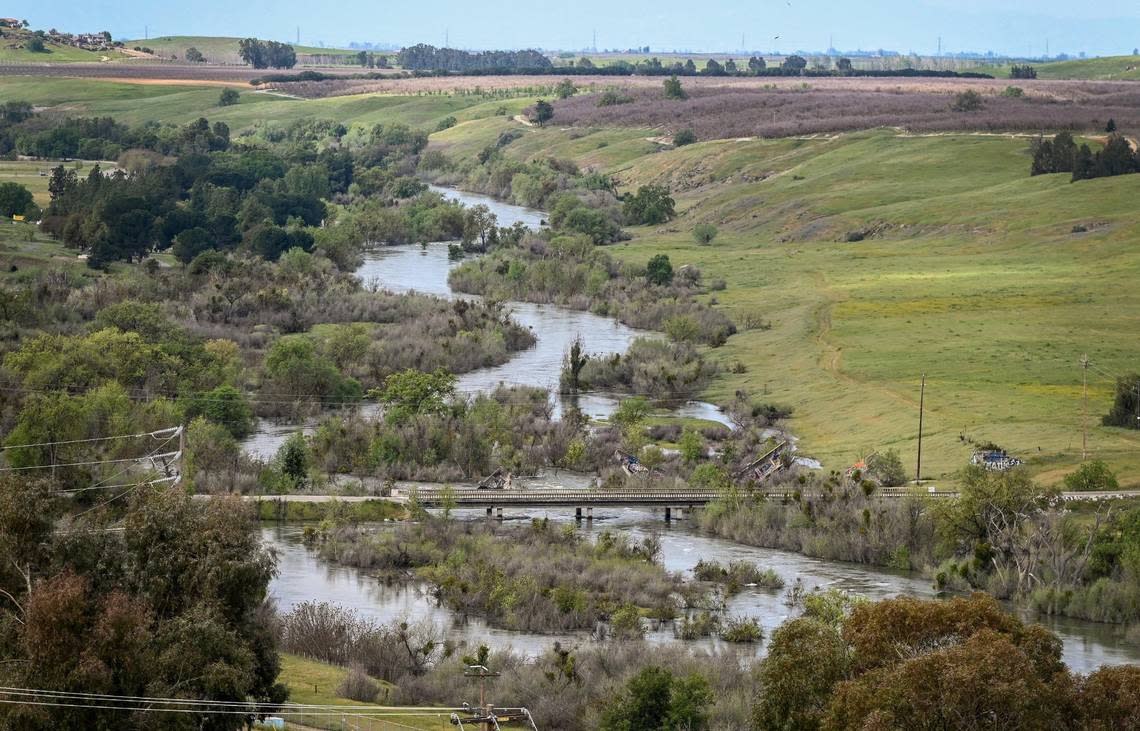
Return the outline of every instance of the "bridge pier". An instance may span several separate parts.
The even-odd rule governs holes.
[[[586,520],[591,523],[593,519],[593,510],[591,505],[587,507]]]
[[[489,507],[486,508],[486,516],[488,519],[492,518],[493,512],[493,508],[489,506]]]
[[[666,506],[664,510],[664,515],[666,524],[671,522],[671,507]]]
[[[500,507],[496,509],[496,518],[499,522],[503,520],[503,509]]]
[[[582,507],[575,507],[575,518],[576,522],[582,522]]]

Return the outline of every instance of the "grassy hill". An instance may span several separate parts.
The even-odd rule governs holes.
[[[197,48],[210,63],[236,64],[244,63],[239,54],[239,43],[241,38],[233,37],[190,36],[166,36],[150,39],[125,41],[127,48],[144,47],[152,49],[157,55],[168,58],[175,56],[180,60],[185,58],[186,50],[191,47]],[[299,64],[304,64],[306,55],[343,56],[353,55],[357,52],[347,50],[294,45]]]
[[[1085,351],[1108,374],[1136,371],[1140,350],[1132,334],[1140,324],[1140,302],[1130,295],[1130,283],[1140,272],[1140,253],[1133,244],[1140,232],[1130,204],[1140,193],[1140,175],[1069,184],[1067,176],[1028,177],[1027,141],[996,135],[906,136],[884,130],[822,139],[715,141],[664,151],[648,140],[650,130],[530,130],[504,151],[520,159],[553,154],[613,173],[626,189],[650,182],[668,184],[678,202],[679,217],[665,227],[633,229],[634,241],[610,250],[619,257],[640,264],[659,252],[669,255],[675,265],[691,263],[728,284],[715,298],[737,320],[765,318],[772,328],[744,331],[711,355],[726,364],[743,363],[746,374],[723,373],[707,395],[723,400],[742,387],[769,401],[794,407],[791,425],[805,451],[838,470],[872,449],[897,448],[912,471],[916,448],[919,379],[927,374],[924,476],[948,480],[969,459],[970,441],[995,441],[1026,459],[1044,481],[1054,482],[1080,460],[1081,376],[1077,360]],[[1090,441],[1094,454],[1120,470],[1122,482],[1139,484],[1140,434],[1096,426],[1112,400],[1113,380],[1100,374],[1090,380]],[[463,158],[495,139],[509,121],[488,118],[433,135],[433,146]],[[693,224],[709,222],[721,232],[711,246],[697,246],[690,235]],[[863,232],[865,240],[847,243],[848,232]]]
[[[0,42],[0,63],[58,63],[81,62],[97,62],[123,59],[125,55],[117,51],[97,52],[45,41],[45,50],[41,52],[34,52],[26,48],[25,44],[32,34],[23,30],[4,29]]]
[[[1140,56],[1128,55],[1052,62],[1040,64],[1032,63],[1040,79],[1059,80],[1140,80]],[[999,78],[1009,78],[1010,66],[1005,66],[988,66],[976,69]]]

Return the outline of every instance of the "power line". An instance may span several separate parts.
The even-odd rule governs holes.
[[[178,426],[149,432],[80,439],[53,441],[34,443],[0,446],[0,451],[6,450],[39,447],[44,446],[53,446],[96,442],[144,437],[150,436],[155,438],[178,431],[183,427]]]
[[[121,463],[128,462],[137,462],[149,459],[163,459],[169,457],[173,459],[178,459],[181,455],[181,451],[175,451],[158,454],[153,454],[140,457],[87,461],[67,463],[56,463],[44,465],[32,465],[17,467],[0,467],[0,472],[21,471],[35,469],[48,469],[62,467],[73,467]]]

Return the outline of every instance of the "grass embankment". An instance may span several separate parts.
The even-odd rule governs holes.
[[[870,450],[894,447],[915,463],[919,379],[927,373],[923,476],[947,479],[966,462],[972,448],[959,437],[995,441],[1028,460],[1040,480],[1054,482],[1080,460],[1081,380],[1078,358],[1085,352],[1107,373],[1135,370],[1140,304],[1129,292],[1140,265],[1134,242],[1140,227],[1131,210],[1140,186],[1140,175],[1070,184],[1064,174],[1030,178],[1026,139],[979,135],[908,136],[882,131],[818,139],[715,141],[665,151],[648,139],[651,130],[529,130],[503,153],[523,160],[542,154],[569,158],[615,175],[625,190],[647,183],[667,183],[677,199],[679,217],[664,227],[632,229],[634,241],[609,250],[620,258],[642,263],[658,252],[668,254],[675,264],[696,263],[708,277],[724,277],[729,287],[715,296],[734,318],[757,312],[772,323],[772,329],[744,331],[710,354],[727,364],[739,360],[748,367],[745,375],[721,372],[706,395],[722,401],[739,388],[795,409],[791,425],[806,452],[822,459],[827,468],[842,469]],[[1121,473],[1122,484],[1138,484],[1140,434],[1095,426],[1112,399],[1112,379],[1089,373],[1091,451]],[[433,144],[456,158],[465,158],[495,139],[508,120],[481,120],[433,136]],[[711,246],[697,246],[689,233],[694,223],[714,223],[721,231]],[[865,239],[846,242],[854,232]]]
[[[1036,70],[1038,79],[1061,80],[1140,80],[1140,56],[1132,55],[1124,55],[1039,63],[1028,62]],[[984,73],[988,73],[998,78],[1009,78],[1010,65],[1004,66],[986,66],[975,69]]]
[[[339,696],[336,691],[348,673],[348,669],[285,653],[280,653],[281,669],[277,680],[289,688],[289,702],[307,705],[349,705],[359,707],[362,715],[379,704],[358,702]],[[378,731],[401,728],[430,729],[451,728],[447,713],[440,716],[409,715],[390,718],[365,716],[340,718],[332,715],[320,715],[310,714],[305,716],[285,714],[289,728],[318,728],[333,731],[346,731],[358,729],[374,729]],[[391,685],[377,680],[382,689],[379,700],[382,704]]]

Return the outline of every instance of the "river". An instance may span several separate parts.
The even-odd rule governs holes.
[[[538,635],[491,628],[477,618],[459,617],[435,603],[422,585],[386,585],[357,569],[327,565],[301,543],[301,526],[282,525],[262,528],[265,541],[278,552],[278,573],[270,589],[283,612],[302,600],[325,600],[348,606],[382,622],[405,617],[430,621],[442,627],[450,639],[475,645],[510,646],[529,655],[541,653],[555,641],[582,643],[590,641],[588,635]],[[837,587],[877,600],[898,595],[933,596],[929,583],[919,577],[857,565],[823,561],[788,552],[746,546],[699,533],[685,520],[666,527],[658,514],[638,509],[597,510],[594,522],[582,524],[585,532],[616,528],[637,538],[649,531],[660,532],[665,567],[688,575],[699,558],[718,561],[747,560],[777,571],[789,585],[799,577],[807,587]],[[636,337],[656,335],[624,326],[612,319],[550,305],[510,302],[513,318],[536,333],[537,344],[501,365],[461,375],[457,386],[464,394],[487,390],[500,382],[541,387],[556,392],[562,359],[574,337],[581,336],[589,353],[623,353]],[[414,291],[450,298],[458,296],[449,289],[446,275],[458,262],[448,259],[448,243],[377,248],[368,253],[357,273],[363,280],[396,292]],[[1044,623],[1064,640],[1064,660],[1077,671],[1088,671],[1102,664],[1140,663],[1140,647],[1124,642],[1122,628],[1076,620],[1043,618]],[[767,634],[792,614],[781,592],[747,589],[728,601],[729,614],[757,617]],[[537,228],[545,214],[480,195],[433,188],[468,205],[487,204],[503,226],[519,221]],[[310,431],[314,425],[278,424],[263,420],[256,433],[242,444],[248,453],[268,460],[283,440],[300,428]],[[609,415],[617,398],[602,393],[578,396],[577,406],[594,418]],[[724,414],[708,403],[690,402],[674,410],[678,414],[729,423]],[[574,520],[571,510],[536,511],[533,515],[561,522]],[[649,631],[649,642],[675,642],[669,625]],[[724,645],[716,639],[689,643],[703,648]],[[458,512],[461,519],[481,519],[482,512]],[[525,511],[507,511],[507,519],[527,517]],[[556,413],[563,401],[555,398]]]
[[[630,328],[611,318],[557,306],[511,301],[508,306],[513,318],[536,335],[536,345],[517,353],[507,363],[466,373],[458,377],[457,390],[467,394],[490,390],[500,383],[540,387],[556,395],[563,358],[574,339],[580,336],[587,352],[598,354],[624,353],[637,337],[660,337],[654,333]],[[364,262],[356,273],[363,281],[397,293],[414,291],[450,299],[460,296],[448,287],[448,272],[460,262],[449,259],[447,241],[422,245],[407,245],[375,248],[366,253]],[[283,423],[261,418],[254,432],[242,443],[245,452],[261,459],[271,459],[281,444],[295,431],[312,432],[316,423]],[[540,211],[505,203],[486,196],[432,186],[434,190],[470,206],[481,204],[488,206],[503,227],[520,222],[534,228],[540,227],[544,214]],[[618,401],[615,395],[590,393],[571,397],[552,396],[555,416],[559,415],[564,405],[572,403],[590,418],[603,418],[611,414]],[[710,420],[732,426],[727,416],[712,404],[691,401],[674,408],[675,415]]]
[[[304,600],[329,601],[355,609],[363,615],[384,622],[405,618],[430,621],[442,629],[445,638],[472,646],[510,647],[531,657],[546,650],[556,641],[577,646],[592,642],[589,634],[534,634],[492,628],[478,618],[461,616],[436,603],[424,585],[417,582],[387,585],[365,572],[351,567],[330,565],[302,543],[302,527],[294,523],[262,527],[264,541],[278,553],[278,572],[269,589],[281,612]],[[789,586],[799,578],[806,588],[838,588],[876,600],[904,594],[922,597],[934,596],[929,582],[912,573],[895,572],[854,564],[819,560],[790,552],[753,547],[702,534],[685,519],[666,526],[661,515],[642,508],[595,509],[595,520],[581,523],[581,529],[595,536],[601,529],[624,533],[636,539],[655,531],[661,540],[663,565],[690,578],[695,563],[701,559],[723,562],[744,560],[775,570]],[[1039,620],[1064,640],[1064,661],[1076,671],[1086,672],[1106,664],[1140,663],[1140,647],[1124,641],[1124,629],[1119,626],[1045,617]],[[765,637],[795,612],[784,603],[785,592],[747,588],[727,601],[729,615],[756,617],[765,630]],[[506,520],[547,517],[553,522],[566,523],[575,520],[571,509],[504,510]],[[685,643],[707,649],[731,647],[741,651],[763,653],[765,642],[755,646],[728,645],[716,639]],[[671,625],[666,624],[649,630],[647,640],[653,643],[675,642]],[[483,520],[483,511],[455,511],[456,519]]]

